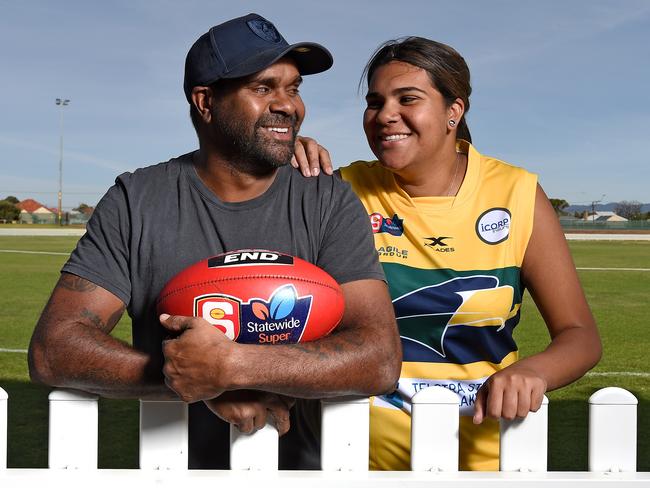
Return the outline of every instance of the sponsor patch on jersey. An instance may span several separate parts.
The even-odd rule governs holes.
[[[376,249],[380,257],[395,257],[403,259],[408,259],[408,249],[401,249],[395,246],[381,246]]]
[[[449,236],[442,236],[438,237],[426,237],[425,240],[424,246],[429,248],[436,252],[455,252],[455,248],[450,245],[447,241],[454,238]]]
[[[241,343],[258,344],[279,344],[299,342],[309,318],[312,300],[312,295],[298,297],[294,285],[288,284],[277,288],[268,299],[254,298],[245,303],[235,297],[218,294],[202,295],[194,299],[194,315],[202,318],[219,329],[231,340],[236,340]]]
[[[375,212],[369,215],[371,225],[373,233],[377,234],[380,233],[387,233],[394,236],[401,236],[403,233],[403,219],[400,219],[396,213],[390,218],[383,217],[379,212]]]
[[[484,212],[477,218],[475,230],[479,238],[486,244],[495,245],[504,241],[509,237],[511,221],[511,212],[506,208],[492,208]]]
[[[410,414],[412,410],[412,397],[417,393],[422,390],[432,386],[443,387],[457,394],[460,408],[460,415],[467,416],[472,416],[477,393],[479,389],[488,377],[484,377],[476,379],[457,380],[443,379],[411,378],[404,377],[399,379],[398,385],[396,390],[389,394],[374,397],[373,402],[373,406],[391,409],[400,409]]]

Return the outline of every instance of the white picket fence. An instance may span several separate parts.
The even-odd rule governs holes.
[[[628,391],[613,387],[605,388],[593,394],[589,401],[589,472],[547,472],[548,401],[545,397],[542,409],[523,420],[501,421],[500,472],[458,472],[458,437],[459,413],[457,395],[445,388],[431,387],[420,391],[413,399],[412,444],[411,472],[368,472],[368,398],[324,400],[322,420],[322,471],[277,471],[278,434],[271,424],[250,436],[231,430],[231,471],[203,471],[187,470],[188,447],[187,404],[175,401],[140,401],[140,470],[98,470],[98,405],[96,396],[76,391],[56,390],[50,394],[49,443],[49,469],[7,469],[7,395],[0,387],[0,487],[56,486],[94,488],[113,487],[118,483],[141,487],[190,485],[194,487],[229,485],[235,487],[262,485],[266,487],[308,486],[367,487],[385,486],[430,487],[463,487],[515,485],[519,487],[574,486],[584,485],[617,486],[621,484],[650,487],[650,473],[636,473],[637,399]]]

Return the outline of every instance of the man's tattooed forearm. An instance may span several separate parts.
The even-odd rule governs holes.
[[[98,315],[84,307],[81,312],[81,316],[89,321],[98,328],[104,330],[106,327],[106,325],[101,319]]]
[[[116,324],[119,320],[121,316],[124,311],[124,307],[122,307],[110,316],[107,322],[105,322],[95,313],[87,308],[83,308],[80,313],[82,317],[88,321],[93,325],[99,329],[108,333]]]
[[[59,284],[64,288],[71,291],[80,292],[89,292],[94,290],[98,287],[94,283],[74,275],[70,274],[63,274],[60,279]]]
[[[355,335],[352,335],[348,333],[343,333],[330,338],[326,345],[318,342],[311,342],[307,344],[298,343],[289,345],[291,347],[310,354],[314,354],[323,359],[327,358],[330,353],[344,353],[351,350],[350,346],[363,346],[363,340]]]
[[[308,346],[298,343],[294,344],[288,344],[287,347],[293,348],[309,354],[314,354],[323,359],[328,357],[327,351],[321,345],[317,343],[312,343]]]
[[[354,334],[342,334],[338,336],[340,337],[339,338],[348,344],[360,347],[364,346],[364,342],[362,338],[358,335]]]

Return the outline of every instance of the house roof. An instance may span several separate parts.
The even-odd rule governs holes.
[[[39,213],[43,213],[43,209],[47,212],[52,212],[56,213],[58,210],[53,211],[52,209],[47,207],[41,203],[36,201],[31,198],[27,199],[17,203],[16,207],[28,213],[32,213],[36,212],[40,210]]]
[[[42,208],[46,208],[44,205],[32,199],[26,199],[16,204],[16,207],[28,213],[33,213]]]

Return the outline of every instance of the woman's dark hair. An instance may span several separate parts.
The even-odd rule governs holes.
[[[388,41],[380,46],[371,58],[363,71],[362,81],[365,77],[368,87],[375,71],[380,67],[393,61],[401,61],[425,70],[429,75],[433,85],[442,95],[449,106],[458,98],[464,101],[466,115],[469,111],[470,105],[469,98],[472,90],[470,83],[470,71],[464,59],[456,50],[445,44],[419,37],[407,37]],[[457,137],[471,142],[471,135],[465,119],[465,114],[458,123]]]

